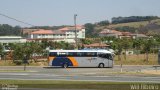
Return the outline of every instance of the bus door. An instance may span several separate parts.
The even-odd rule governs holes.
[[[110,54],[106,54],[106,58],[108,61],[108,67],[113,67],[113,56]]]
[[[101,60],[100,59],[101,63],[104,63],[105,67],[112,67],[113,65],[113,59],[111,54],[107,53],[99,53],[98,56],[99,56]]]
[[[99,63],[103,63],[105,67],[108,67],[109,62],[108,61],[106,57],[106,54],[104,53],[99,53],[98,55],[99,59]]]

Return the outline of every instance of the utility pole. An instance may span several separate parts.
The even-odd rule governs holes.
[[[78,48],[77,41],[78,43],[77,38],[77,29],[76,20],[77,14],[74,14],[74,18],[75,30],[75,48],[78,49]]]

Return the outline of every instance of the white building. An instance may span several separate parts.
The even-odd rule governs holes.
[[[40,29],[37,31],[33,31],[35,32],[30,33],[28,38],[30,39],[28,40],[36,40],[45,39],[49,39],[55,41],[64,41],[70,43],[75,43],[75,27],[64,27],[66,28],[62,28],[58,30],[46,30]],[[85,28],[82,26],[77,26],[76,29],[77,33],[77,37],[78,39],[82,39],[85,38]]]
[[[0,36],[0,43],[4,44],[13,43],[25,43],[26,41],[26,39],[25,39],[20,36]]]
[[[46,30],[40,29],[37,31],[31,32],[31,34],[29,34],[28,38],[31,39],[35,39],[48,38],[53,38],[53,31],[51,30]]]
[[[106,29],[102,30],[99,34],[100,37],[115,37],[118,38],[121,34],[122,36],[122,32],[115,30]]]
[[[124,38],[134,38],[132,39],[141,38],[147,38],[149,37],[143,34],[136,34],[129,32],[122,32],[115,30],[105,29],[103,30],[99,33],[100,38],[101,37],[112,37],[121,38],[119,39]]]

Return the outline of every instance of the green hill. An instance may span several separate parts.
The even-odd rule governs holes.
[[[114,28],[127,26],[135,28],[138,28],[142,26],[147,26],[145,25],[149,24],[149,22],[147,21],[142,21],[140,22],[136,22],[126,23],[116,24],[112,24],[107,27],[110,28]],[[160,19],[155,19],[157,20],[152,20],[150,23],[156,23],[154,24],[160,25]]]
[[[139,33],[150,34],[148,35],[152,34],[150,35],[156,34],[160,34],[160,19],[155,19],[157,20],[146,21],[136,22],[124,23],[116,24],[112,24],[104,26],[96,25],[94,29],[98,32],[102,31],[104,29],[108,28],[109,29],[113,29],[121,31],[126,31],[135,33],[138,32]]]

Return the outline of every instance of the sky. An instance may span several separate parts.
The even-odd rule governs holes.
[[[77,24],[82,25],[86,23],[93,23],[98,22],[104,20],[111,20],[111,18],[120,16],[124,17],[129,16],[150,16],[148,15],[156,16],[160,16],[160,0],[0,0],[0,14],[4,14],[13,18],[26,22],[35,26],[49,26],[70,25],[74,25],[74,14],[77,14],[76,20]],[[7,18],[1,15],[0,16],[0,24],[8,24],[14,26],[19,25],[17,26],[26,27],[31,27],[30,25],[24,24]]]

